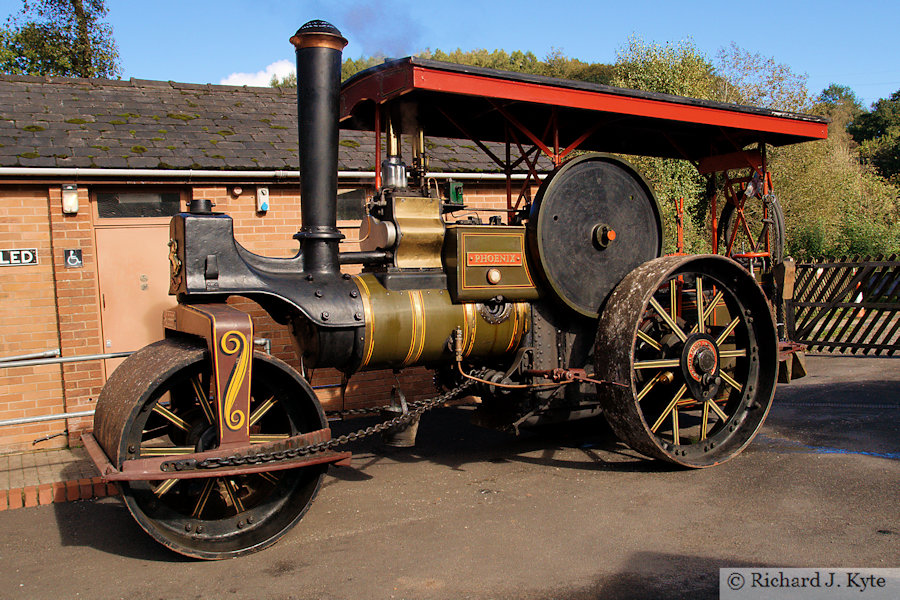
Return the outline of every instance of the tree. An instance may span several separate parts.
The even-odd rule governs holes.
[[[878,102],[871,113],[864,111],[856,95],[846,86],[832,84],[813,99],[806,86],[806,78],[770,57],[750,53],[733,44],[719,52],[715,62],[687,41],[659,45],[632,37],[618,53],[615,65],[588,63],[566,57],[560,49],[553,49],[542,61],[530,52],[479,49],[465,52],[424,51],[420,57],[468,65],[602,83],[629,88],[750,105],[779,110],[824,114],[833,119],[828,140],[768,149],[769,167],[786,216],[787,252],[799,258],[825,255],[886,253],[900,250],[900,118],[900,91]],[[660,204],[665,230],[666,252],[675,251],[675,202],[683,197],[686,216],[684,223],[685,248],[689,253],[710,251],[707,183],[688,160],[628,156],[630,161],[652,182]],[[344,61],[344,77],[382,61],[362,58]],[[874,173],[873,166],[885,175],[894,174],[894,184]],[[847,132],[849,128],[860,143],[858,148]]]
[[[858,97],[849,87],[833,83],[823,90],[816,99],[813,108],[813,113],[825,115],[832,120],[829,126],[829,138],[836,138],[849,149],[856,148],[857,144],[849,134],[848,129],[864,111],[863,107]]]
[[[370,57],[361,57],[358,59],[353,59],[349,58],[344,60],[342,64],[342,71],[341,75],[343,81],[359,72],[371,67],[384,63],[385,57],[381,54]]]
[[[831,110],[842,108],[852,115],[854,119],[864,111],[863,107],[859,99],[853,90],[847,86],[842,85],[835,83],[831,83],[828,88],[824,89],[816,99],[817,104],[823,105]]]
[[[900,186],[900,126],[891,126],[884,135],[878,138],[864,141],[860,147],[860,156],[865,163],[872,166],[883,176],[896,185]]]
[[[279,79],[277,75],[273,75],[269,83],[270,87],[282,88],[291,87],[296,87],[297,83],[296,71],[293,71]]]
[[[491,51],[482,48],[469,51],[463,51],[458,48],[450,53],[439,49],[432,51],[428,49],[416,55],[422,58],[464,65],[533,74],[545,74],[549,61],[541,61],[531,52],[515,51],[511,54],[501,49]]]
[[[887,99],[883,98],[877,101],[870,112],[863,113],[854,122],[850,130],[855,139],[860,142],[886,135],[890,128],[900,125],[900,89]]]
[[[883,176],[900,186],[900,89],[886,99],[882,98],[877,101],[870,112],[863,112],[848,126],[848,131],[860,145],[860,158],[867,164],[872,166]]]
[[[736,103],[787,111],[803,111],[810,109],[810,99],[806,84],[807,76],[794,73],[787,65],[775,62],[774,58],[748,52],[732,42],[727,48],[720,49],[717,55],[717,71],[723,86],[721,101]]]
[[[347,79],[352,76],[361,71],[384,62],[384,57],[380,55],[369,57],[362,57],[358,59],[347,58],[343,60],[341,77],[342,81]],[[296,72],[292,72],[287,75],[279,79],[277,76],[273,76],[269,83],[270,87],[296,87],[297,83]]]
[[[566,57],[561,49],[553,48],[542,61],[534,53],[517,50],[509,53],[501,49],[490,50],[482,49],[463,51],[459,48],[451,52],[427,49],[415,55],[421,58],[464,65],[577,80],[608,84],[613,78],[614,65],[599,63],[589,63]],[[385,58],[382,54],[358,59],[346,58],[342,64],[342,81],[361,71],[383,63]],[[292,73],[280,79],[274,76],[270,82],[271,87],[296,87],[296,74]]]
[[[887,128],[884,135],[868,140],[861,139],[859,131],[872,125],[856,94],[846,86],[832,84],[820,93],[812,111],[832,118],[828,140],[774,149],[770,154],[773,171],[780,172],[776,188],[785,210],[789,252],[800,257],[833,256],[847,254],[877,254],[895,252],[900,244],[900,190],[878,174],[889,170],[891,138],[896,150],[898,137]],[[896,153],[893,160],[895,170],[900,166]],[[855,131],[860,138],[852,138],[849,134]]]
[[[618,49],[612,82],[615,86],[703,99],[717,99],[719,87],[715,69],[711,62],[688,40],[663,45],[644,42],[640,37],[631,37],[623,48]],[[661,209],[664,228],[665,252],[670,253],[676,250],[676,230],[675,207],[680,198],[684,198],[685,219],[683,223],[686,252],[709,252],[709,233],[705,228],[708,205],[705,192],[706,184],[692,164],[686,160],[639,156],[627,156],[628,160],[636,165],[638,169],[653,185]]]
[[[660,44],[644,42],[640,37],[632,36],[623,48],[618,49],[612,84],[616,86],[684,96],[702,99],[719,99],[718,81],[714,66],[706,57],[701,54],[690,40],[685,40],[674,43]]]
[[[800,257],[853,253],[868,254],[896,251],[900,246],[900,199],[897,188],[861,165],[846,133],[829,136],[828,140],[769,149],[769,168],[775,180],[775,189],[785,211],[788,253]],[[720,52],[716,66],[689,42],[670,43],[665,45],[647,44],[633,37],[618,54],[614,85],[701,98],[735,102],[783,110],[813,110],[823,113],[853,110],[855,95],[844,86],[831,86],[819,96],[820,103],[812,107],[804,78],[771,58],[747,52],[733,44]],[[708,208],[701,179],[687,161],[646,157],[630,157],[653,183],[658,196],[666,225],[667,251],[673,251],[674,201],[683,196],[687,217],[684,224],[685,242],[687,251],[706,251]],[[881,115],[887,119],[893,107],[885,103]],[[877,139],[890,140],[889,133]]]
[[[0,31],[0,72],[12,74],[71,76],[90,78],[95,77],[116,77],[120,72],[118,51],[109,25],[103,21],[108,11],[103,0],[23,0],[23,6],[19,14],[9,17],[5,26]]]

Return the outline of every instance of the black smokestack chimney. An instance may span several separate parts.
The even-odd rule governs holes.
[[[326,21],[314,20],[303,25],[290,40],[296,51],[302,228],[294,237],[300,240],[305,272],[328,273],[339,273],[338,243],[343,236],[336,227],[339,98],[341,75],[342,51],[347,42],[338,29]]]

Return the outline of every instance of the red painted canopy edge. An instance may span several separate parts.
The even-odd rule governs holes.
[[[513,118],[519,125],[538,133],[549,130],[548,123],[555,123],[561,148],[582,137],[581,149],[640,155],[665,156],[695,160],[737,151],[757,142],[778,146],[826,138],[829,120],[823,117],[758,108],[574,81],[467,66],[411,57],[388,62],[359,73],[343,83],[341,95],[341,119],[343,129],[374,130],[374,105],[399,105],[415,108],[418,120],[428,136],[459,138],[471,137],[480,141],[502,142],[507,139],[506,125]]]

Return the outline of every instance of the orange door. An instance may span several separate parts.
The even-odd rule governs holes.
[[[164,310],[176,304],[175,298],[168,295],[169,277],[168,246],[169,232],[168,223],[116,227],[100,227],[95,229],[98,257],[99,284],[101,297],[101,319],[105,353],[133,351],[163,338],[162,315]],[[125,359],[111,359],[106,361],[107,377]]]

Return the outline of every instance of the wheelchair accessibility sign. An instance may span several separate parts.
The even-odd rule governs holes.
[[[83,268],[83,264],[82,249],[64,249],[65,267],[68,268]]]

